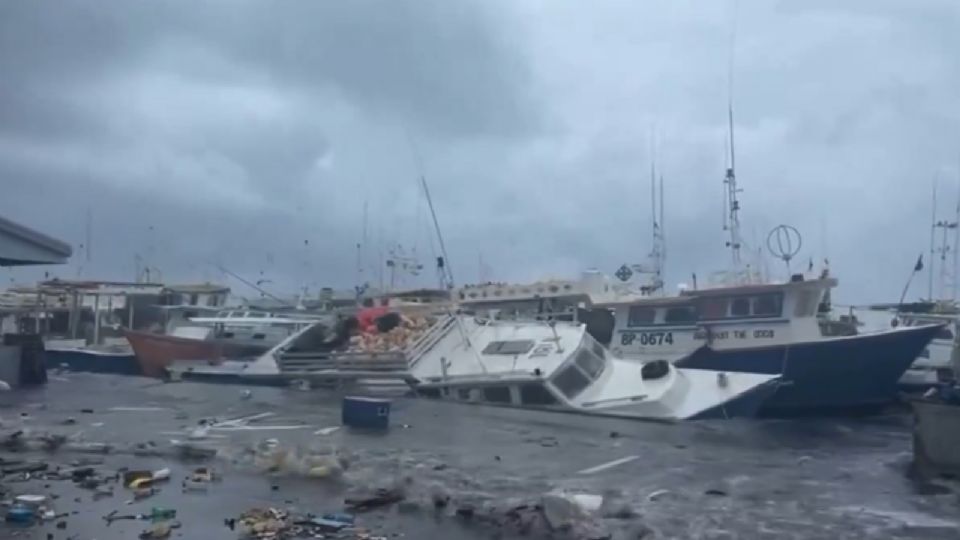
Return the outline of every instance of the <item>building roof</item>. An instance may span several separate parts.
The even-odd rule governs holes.
[[[166,285],[165,289],[170,292],[181,293],[229,293],[231,289],[227,286],[210,283],[203,283],[201,284]]]
[[[37,264],[64,264],[72,254],[72,248],[66,243],[9,220],[0,216],[0,266],[30,265]]]

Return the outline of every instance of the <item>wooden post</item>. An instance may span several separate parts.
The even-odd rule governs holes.
[[[134,296],[128,293],[126,296],[127,307],[128,311],[128,329],[133,331],[134,317],[134,309],[133,302]]]

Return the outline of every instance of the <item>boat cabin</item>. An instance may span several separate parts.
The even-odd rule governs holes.
[[[418,394],[425,397],[451,399],[457,401],[528,407],[583,407],[591,385],[603,376],[609,366],[608,354],[604,347],[589,335],[582,324],[559,322],[548,325],[543,323],[492,321],[461,317],[462,331],[450,332],[446,338],[453,341],[438,344],[435,349],[443,353],[427,354],[411,363],[410,373],[418,381],[414,386]],[[447,357],[458,357],[460,361],[451,363]]]
[[[817,317],[819,306],[826,292],[838,283],[832,277],[806,281],[798,279],[787,283],[747,285],[684,291],[677,297],[647,298],[600,304],[614,313],[615,329],[610,346],[613,352],[626,358],[659,358],[674,360],[705,344],[715,348],[734,348],[776,345],[794,341],[812,340],[822,337]]]

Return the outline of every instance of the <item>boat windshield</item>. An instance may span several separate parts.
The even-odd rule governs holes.
[[[582,348],[578,353],[575,361],[576,365],[582,369],[591,379],[596,379],[604,369],[604,361],[596,356],[588,348]]]
[[[575,364],[570,364],[556,375],[551,382],[569,399],[573,399],[587,387],[591,381]]]
[[[569,399],[573,399],[603,372],[606,362],[592,352],[589,344],[585,344],[577,351],[574,361],[561,370],[552,380],[553,384]]]

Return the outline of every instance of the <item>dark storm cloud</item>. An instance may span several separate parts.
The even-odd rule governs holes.
[[[327,87],[358,107],[398,116],[401,121],[440,131],[447,135],[523,133],[532,127],[537,114],[524,90],[526,73],[522,55],[490,28],[497,20],[475,3],[358,1],[354,2],[294,2],[271,5],[250,1],[179,4],[172,2],[95,2],[71,0],[57,3],[56,9],[31,3],[11,2],[0,5],[0,64],[6,80],[4,97],[30,105],[23,93],[38,90],[47,95],[71,94],[79,85],[108,83],[111,78],[159,67],[188,77],[228,84],[268,83],[280,87],[293,86],[308,95]],[[38,108],[37,114],[53,115],[58,111],[53,98]],[[11,122],[15,127],[35,122]]]
[[[0,2],[0,180],[15,196],[0,199],[0,212],[81,243],[86,208],[93,210],[98,249],[87,267],[100,277],[128,276],[134,252],[161,251],[168,276],[202,278],[211,257],[245,273],[271,272],[291,286],[320,282],[349,287],[358,279],[356,243],[366,238],[366,266],[379,264],[378,253],[395,244],[414,245],[428,263],[432,231],[416,178],[426,173],[459,282],[477,279],[481,257],[496,279],[532,279],[597,267],[609,273],[623,262],[638,262],[650,249],[649,185],[650,136],[656,133],[658,161],[667,183],[668,280],[672,285],[721,267],[728,259],[720,226],[729,62],[732,58],[744,238],[756,251],[773,225],[791,223],[804,233],[803,261],[828,255],[841,282],[841,299],[886,301],[899,294],[904,276],[926,244],[931,178],[939,173],[944,200],[953,201],[960,136],[960,64],[954,58],[960,44],[960,6],[947,0],[826,2],[707,2],[680,0],[662,5],[617,2],[565,3],[548,1],[420,2],[363,0],[347,2],[70,2],[50,9],[35,2]]]

